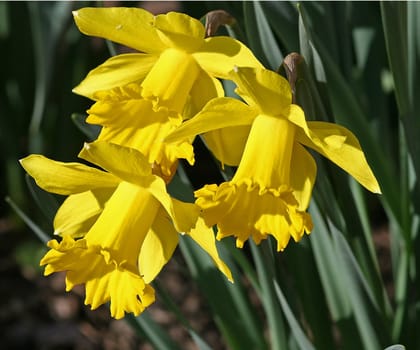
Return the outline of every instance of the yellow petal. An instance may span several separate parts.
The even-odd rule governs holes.
[[[248,126],[238,126],[234,127],[228,127],[207,132],[203,136],[206,144],[213,154],[223,164],[232,165],[238,165],[240,160],[250,127]],[[209,76],[206,72],[202,71],[191,90],[189,107],[188,112],[183,111],[184,116],[187,114],[189,118],[201,111],[207,102],[216,97],[223,97],[224,91],[220,81]]]
[[[62,271],[66,271],[66,290],[69,291],[76,285],[85,283],[86,287],[85,305],[90,304],[92,309],[95,309],[101,305],[111,301],[111,315],[116,318],[122,318],[126,312],[131,312],[138,315],[149,305],[154,301],[154,290],[144,282],[141,276],[132,271],[132,267],[109,259],[104,256],[110,253],[103,251],[94,245],[90,247],[85,239],[75,241],[68,236],[64,236],[61,244],[54,240],[47,243],[51,249],[44,257],[41,261],[41,265],[46,265],[45,274],[49,274],[53,272]]]
[[[99,170],[79,163],[66,163],[51,160],[41,155],[34,154],[20,160],[21,164],[28,174],[34,178],[38,186],[49,192],[63,195],[67,195],[79,193],[98,188],[113,188],[117,186],[120,180],[111,174]]]
[[[165,107],[173,111],[181,113],[186,102],[191,89],[200,72],[200,68],[191,55],[176,49],[167,49],[161,55],[152,69],[141,84],[143,89],[142,96],[155,101],[156,108]]]
[[[275,116],[287,116],[288,111],[292,100],[291,90],[289,84],[285,78],[274,72],[266,69],[256,68],[246,68],[236,67],[230,74],[231,79],[238,85],[237,92],[248,104],[252,106],[256,105],[265,114]]]
[[[306,146],[310,147],[329,159],[356,179],[360,184],[373,193],[381,193],[380,187],[371,169],[368,164],[357,138],[347,129],[341,126],[335,124],[323,122],[308,122],[308,132],[306,133],[301,129],[297,134],[297,140]]]
[[[89,191],[69,196],[60,207],[57,212],[54,219],[54,234],[59,235],[68,235],[74,237],[79,237],[83,236],[87,233],[102,211],[106,202],[113,193],[114,189],[100,189],[98,190]]]
[[[92,143],[85,143],[84,147],[79,154],[80,157],[92,163],[97,165],[119,177],[122,180],[133,183],[144,183],[144,177],[148,177],[151,176],[151,166],[143,154],[134,149],[114,144],[101,141],[96,141]]]
[[[97,101],[88,111],[89,115],[86,122],[103,126],[100,133],[98,140],[109,142],[137,149],[144,155],[153,166],[156,171],[160,168],[160,173],[166,176],[170,176],[177,161],[181,158],[185,159],[192,165],[194,161],[194,156],[191,141],[187,142],[176,142],[171,144],[164,142],[164,138],[182,122],[182,116],[174,112],[170,112],[163,108],[158,110],[154,109],[152,101],[146,100],[127,89],[123,89],[118,93],[114,92],[112,96],[104,101]]]
[[[263,68],[263,66],[255,57],[250,49],[240,42],[232,38],[220,36],[205,39],[205,43],[193,55],[202,68],[210,74],[218,78],[229,79],[229,73],[235,66],[244,67],[258,67]]]
[[[298,202],[298,210],[305,211],[308,207],[311,199],[312,191],[316,178],[317,168],[316,163],[312,156],[299,144],[295,142],[293,149],[291,163],[290,186],[292,187],[294,196]]]
[[[173,225],[170,218],[164,210],[160,210],[157,215],[153,224],[146,236],[141,248],[138,261],[139,270],[145,282],[149,283],[154,280],[154,279],[171,257],[178,243],[178,234]]]
[[[153,182],[150,183],[147,189],[161,204],[166,211],[169,215],[177,231],[181,233],[189,231],[195,224],[196,221],[199,214],[199,208],[195,205],[191,203],[186,203],[173,198],[169,195],[166,189],[166,185],[162,178],[155,176]]]
[[[185,14],[174,12],[169,12],[169,13],[156,16],[154,24],[160,39],[168,47],[176,48],[188,52],[196,51],[203,43],[205,31],[203,26],[200,21]]]
[[[72,90],[74,93],[96,100],[100,98],[100,92],[105,91],[124,86],[131,83],[140,83],[151,69],[158,59],[158,56],[145,54],[122,54],[110,58],[102,64],[90,71],[81,83]]]
[[[226,164],[231,166],[235,166],[239,165],[248,137],[250,130],[250,126],[246,125],[247,126],[242,126],[228,127],[208,132],[202,135],[206,144],[213,154],[222,164]]]
[[[187,234],[205,251],[209,254],[216,266],[227,278],[231,282],[233,282],[232,274],[229,268],[220,257],[217,250],[215,236],[212,228],[207,226],[204,221],[201,217],[199,217],[196,226],[191,230]]]
[[[189,119],[196,114],[201,111],[205,104],[214,98],[224,96],[224,91],[223,87],[221,83],[218,79],[211,77],[208,73],[203,70],[200,70],[199,74],[192,87],[190,93],[190,98],[188,101],[188,113],[184,110],[183,114],[185,119]]]
[[[189,120],[185,122],[173,132],[166,137],[166,141],[171,142],[188,138],[192,136],[207,132],[213,130],[234,126],[248,125],[251,124],[257,115],[258,111],[248,106],[242,102],[236,99],[227,97],[223,97],[214,99],[208,102],[201,112]]]
[[[80,31],[85,34],[92,36],[96,36],[113,41],[146,53],[159,53],[167,47],[162,43],[156,30],[153,26],[154,16],[146,10],[133,7],[128,8],[120,7],[108,7],[106,8],[83,8],[73,12],[74,19]]]
[[[173,211],[172,213],[168,212],[170,214],[176,228],[180,233],[184,232],[188,232],[196,223],[199,212],[199,208],[195,204],[183,202],[174,198],[171,198]]]
[[[278,189],[285,185],[289,187],[293,164],[291,163],[293,147],[295,140],[295,134],[296,126],[285,119],[261,114],[256,117],[252,125],[240,164],[232,180],[234,182],[241,181],[245,179],[249,179],[260,186],[262,190],[266,189]]]
[[[84,257],[85,254],[90,254],[87,249],[86,241],[82,239],[77,241],[66,234],[61,241],[51,240],[46,244],[50,249],[40,261],[40,266],[48,265],[45,268],[44,275],[49,275],[55,272],[77,269],[80,257]],[[74,284],[82,283],[81,281]],[[71,290],[71,286],[67,290]]]
[[[109,291],[110,307],[111,316],[116,319],[120,319],[124,317],[126,312],[132,313],[136,316],[139,316],[144,310],[147,307],[154,302],[155,298],[153,288],[145,283],[142,277],[127,270],[116,269],[106,276],[109,280],[107,287]],[[89,304],[88,298],[90,290],[93,290],[97,294],[97,286],[90,287],[91,281],[89,281],[86,286],[86,298],[85,303]]]

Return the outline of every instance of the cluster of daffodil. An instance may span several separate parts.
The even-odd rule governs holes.
[[[78,156],[98,167],[92,167],[79,163],[63,163],[38,155],[31,155],[21,160],[21,164],[43,190],[67,196],[54,218],[54,234],[62,238],[48,242],[49,250],[41,261],[47,275],[59,271],[66,271],[66,289],[71,290],[76,284],[86,284],[86,302],[93,309],[110,301],[111,316],[121,319],[128,311],[138,315],[156,299],[151,283],[172,255],[182,235],[189,235],[209,254],[220,271],[232,280],[231,272],[218,255],[213,228],[217,228],[217,240],[233,235],[239,248],[251,237],[257,244],[270,235],[275,237],[279,252],[286,247],[291,237],[297,242],[313,228],[311,218],[307,211],[316,175],[316,163],[303,146],[309,147],[327,157],[349,173],[370,191],[379,192],[379,188],[355,136],[345,128],[326,122],[306,122],[303,110],[292,102],[291,87],[283,77],[264,68],[247,47],[233,38],[220,36],[208,37],[201,22],[184,14],[172,12],[156,16],[139,8],[85,8],[74,12],[75,23],[83,33],[104,38],[132,48],[139,52],[116,55],[92,70],[73,91],[94,101],[88,112],[87,123],[101,125],[101,131],[96,141],[84,145]],[[193,139],[200,134],[220,163],[238,167],[232,180],[219,184],[209,184],[195,192],[196,203],[185,203],[171,197],[166,188],[177,169],[178,160],[182,158],[194,165]],[[242,101],[225,96],[220,79],[228,79],[235,83]]]

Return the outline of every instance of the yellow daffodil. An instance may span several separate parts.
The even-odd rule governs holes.
[[[154,301],[154,290],[149,284],[155,277],[171,256],[178,242],[178,233],[187,233],[210,254],[218,268],[231,280],[230,271],[219,257],[216,249],[214,234],[198,217],[198,208],[193,204],[181,202],[170,197],[166,191],[165,182],[159,177],[152,174],[152,170],[146,158],[139,151],[100,141],[85,145],[80,153],[80,157],[105,169],[104,171],[78,163],[64,163],[51,160],[40,155],[31,155],[21,160],[22,166],[36,181],[40,187],[50,192],[69,196],[58,211],[54,222],[55,233],[63,237],[60,242],[54,239],[48,243],[50,249],[41,261],[41,265],[46,265],[45,271],[46,275],[59,271],[66,271],[66,289],[71,290],[75,285],[84,283],[86,288],[85,304],[90,304],[92,309],[110,301],[111,316],[121,319],[127,311],[138,315]]]
[[[372,192],[380,193],[380,188],[366,160],[357,138],[347,129],[332,123],[312,121],[307,122],[301,108],[292,103],[292,96],[289,84],[284,78],[269,70],[249,68],[235,68],[230,75],[238,86],[237,92],[246,103],[230,98],[218,98],[209,102],[200,113],[185,123],[168,137],[168,141],[178,140],[212,130],[241,125],[251,125],[251,130],[238,167],[233,179],[220,185],[207,185],[195,192],[196,203],[202,210],[202,214],[207,225],[218,225],[218,239],[228,236],[235,236],[238,248],[251,236],[257,244],[269,235],[276,237],[278,250],[284,250],[292,236],[295,241],[300,241],[305,232],[310,233],[312,226],[311,218],[307,212],[316,175],[316,163],[303,146],[311,148],[328,158],[351,175],[361,184]]]
[[[215,37],[205,38],[205,29],[201,22],[185,14],[173,12],[167,14],[155,16],[143,9],[135,8],[84,8],[74,12],[74,19],[80,30],[87,35],[98,36],[128,46],[140,52],[118,55],[111,58],[90,72],[87,77],[72,91],[97,101],[89,111],[88,123],[105,126],[98,139],[137,148],[147,156],[150,162],[156,166],[156,173],[168,177],[172,176],[177,158],[185,158],[192,164],[194,160],[190,143],[186,141],[177,145],[169,145],[163,142],[168,132],[180,125],[182,120],[197,112],[212,98],[224,95],[220,82],[215,78],[227,78],[234,65],[256,67],[261,65],[248,48],[238,41],[229,37]],[[233,142],[232,138],[226,138],[222,131],[206,135],[207,142],[212,145],[218,157],[224,162],[230,163],[233,156],[236,160],[237,155],[231,155],[228,148],[219,145]],[[245,135],[241,127],[235,134]]]

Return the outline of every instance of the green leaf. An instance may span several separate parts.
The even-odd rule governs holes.
[[[418,117],[418,112],[420,109],[420,92],[418,87],[420,83],[420,36],[419,32],[420,28],[419,24],[420,18],[420,4],[415,2],[385,2],[381,4],[381,10],[388,58],[394,82],[396,98],[400,117],[403,123],[410,154],[417,174],[420,174],[420,140],[418,136],[420,129],[420,121]]]
[[[28,2],[27,5],[30,12],[31,28],[34,44],[36,68],[36,85],[33,108],[29,130],[29,147],[32,153],[42,153],[43,147],[43,141],[41,133],[41,123],[43,118],[47,97],[52,79],[53,68],[55,63],[55,57],[56,47],[59,42],[60,36],[63,32],[67,23],[71,16],[71,12],[73,4],[70,2],[60,2],[49,4],[48,5],[41,2]]]
[[[9,36],[9,30],[10,32],[9,24],[8,3],[6,2],[0,2],[0,40],[1,40]]]
[[[390,330],[387,327],[386,319],[380,319],[379,307],[372,291],[361,271],[357,261],[352,252],[347,242],[341,233],[333,227],[331,230],[333,236],[334,244],[337,256],[337,263],[341,272],[345,277],[345,288],[350,301],[360,335],[365,349],[380,349],[379,341],[389,341]]]
[[[276,293],[286,318],[288,322],[295,339],[299,346],[301,350],[315,350],[315,347],[311,343],[302,330],[299,323],[293,313],[290,307],[277,282],[274,280],[274,285]]]
[[[372,304],[375,304],[370,290],[344,237],[332,225],[331,229],[326,225],[316,205],[312,204],[311,211],[315,227],[311,239],[318,268],[320,272],[322,282],[326,293],[327,301],[330,306],[333,319],[338,323],[343,339],[344,348],[353,348],[380,349],[378,340],[382,337],[386,337],[389,333],[377,333],[372,323],[374,318],[377,327],[381,323]],[[325,233],[331,230],[331,238]],[[370,316],[373,313],[372,320]]]
[[[361,144],[367,159],[380,183],[383,194],[393,214],[399,220],[401,219],[399,209],[399,195],[394,181],[395,177],[393,170],[390,163],[380,147],[380,143],[376,139],[367,118],[362,109],[353,91],[340,72],[338,67],[320,39],[316,35],[309,26],[307,16],[303,7],[298,7],[300,12],[302,22],[305,29],[306,35],[319,54],[326,74],[328,92],[336,121],[344,126],[348,127],[358,138]]]
[[[148,339],[151,344],[155,349],[164,350],[182,350],[168,335],[150,316],[146,309],[140,316],[136,317],[129,313],[126,317],[127,321],[139,332]]]
[[[284,2],[266,1],[264,2],[260,2],[261,7],[268,22],[273,31],[280,40],[285,48],[287,53],[298,51],[298,13],[295,5],[290,2]]]
[[[268,240],[263,241],[259,246],[256,246],[254,242],[250,240],[249,242],[254,260],[260,284],[260,297],[266,314],[269,331],[271,349],[276,350],[287,349],[287,331],[282,316],[281,307],[275,295],[274,286],[272,282],[275,277],[273,254]]]
[[[276,275],[276,280],[284,292],[285,297],[296,316],[304,326],[306,333],[311,335],[312,342],[317,349],[333,349],[335,346],[330,311],[327,305],[319,274],[312,250],[310,248],[311,235],[304,238],[296,244],[291,242],[285,251],[277,256],[277,266],[285,266],[284,272]],[[288,279],[292,281],[287,284]]]
[[[183,315],[181,311],[169,294],[163,287],[162,288],[156,279],[153,283],[153,286],[156,290],[158,294],[160,299],[164,302],[165,306],[174,313],[177,318],[177,320],[181,322],[187,330],[190,335],[200,350],[211,350],[210,346],[202,339],[192,327],[188,321]]]
[[[327,233],[329,229],[324,220],[320,212],[316,203],[312,201],[309,211],[311,214],[314,226],[310,241],[313,250],[316,263],[318,269],[325,294],[331,311],[331,315],[334,320],[344,319],[349,317],[351,312],[351,308],[345,288],[344,276],[342,275],[336,262],[336,258],[334,247],[330,238]]]
[[[36,224],[22,211],[10,197],[6,197],[6,201],[18,215],[29,227],[37,236],[43,243],[47,243],[50,239],[49,235],[47,234]]]
[[[281,64],[284,59],[276,39],[272,31],[259,1],[251,1],[253,2],[243,1],[245,26],[249,46],[254,53],[262,62],[267,67],[276,70]]]
[[[208,302],[213,314],[216,323],[224,337],[229,349],[243,349],[249,347],[259,349],[266,349],[267,347],[264,340],[261,325],[258,319],[256,310],[253,307],[247,295],[238,273],[232,265],[228,263],[231,268],[235,282],[232,284],[216,269],[210,259],[189,237],[185,236],[180,241],[179,246],[194,279]]]

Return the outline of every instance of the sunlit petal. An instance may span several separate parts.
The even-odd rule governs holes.
[[[231,79],[238,85],[237,92],[250,106],[257,106],[263,113],[274,116],[286,116],[292,100],[292,96],[290,86],[286,79],[272,71],[264,69],[246,68],[236,67],[230,74]]]
[[[239,41],[229,37],[218,36],[205,39],[205,43],[193,55],[202,68],[214,76],[225,79],[229,79],[229,73],[233,68],[234,66],[245,67],[258,67],[263,68],[262,64],[257,60],[251,50]]]
[[[313,187],[315,183],[317,170],[316,162],[306,149],[296,142],[293,147],[291,162],[293,170],[290,180],[290,185],[293,190],[293,194],[298,203],[298,210],[304,211],[308,208],[310,201]]]
[[[191,230],[187,233],[202,249],[208,253],[219,270],[226,276],[229,281],[233,282],[232,274],[229,268],[223,261],[220,257],[217,249],[215,237],[214,233],[212,228],[207,226],[204,221],[201,217],[199,217],[196,226]]]
[[[373,173],[368,164],[362,149],[356,137],[347,129],[341,126],[335,124],[323,122],[308,122],[309,132],[305,134],[303,130],[297,133],[297,140],[303,144],[315,150],[332,161],[352,176],[362,185],[370,191],[376,193],[381,193],[379,185]]]
[[[211,77],[208,73],[203,70],[200,70],[199,74],[192,87],[190,93],[190,98],[186,106],[187,112],[184,108],[183,114],[185,119],[189,119],[202,110],[202,109],[206,104],[208,102],[214,98],[220,97],[224,97],[224,91],[223,87],[221,83],[217,78]]]
[[[143,182],[145,177],[151,176],[151,166],[143,154],[134,149],[101,141],[96,141],[91,143],[86,143],[79,154],[79,157],[99,166],[122,179],[122,180],[133,183]]]
[[[141,248],[138,261],[139,270],[145,282],[149,283],[154,279],[171,257],[178,243],[179,235],[175,229],[170,217],[168,215],[164,210],[160,210],[156,217],[154,222],[151,228],[147,234]]]
[[[49,192],[64,195],[76,194],[97,188],[113,188],[117,186],[120,180],[111,174],[99,170],[80,163],[66,163],[52,160],[40,155],[33,154],[20,160],[21,164],[28,174],[34,178],[38,186]]]
[[[294,142],[295,131],[296,127],[285,119],[264,115],[259,115],[253,123],[240,165],[237,170],[232,181],[249,178],[254,182],[263,188],[270,188],[277,189],[285,185],[289,185],[292,170],[291,163],[292,153]]]
[[[195,225],[199,212],[199,208],[193,204],[180,201],[170,197],[166,189],[165,183],[160,177],[155,177],[153,182],[148,185],[148,190],[161,204],[169,215],[172,220],[175,227],[178,232],[186,232],[190,230]]]
[[[191,89],[200,72],[200,68],[192,56],[182,51],[175,49],[167,49],[161,55],[142,83],[142,96],[153,101],[156,109],[166,107],[167,109],[181,113],[186,102]]]
[[[154,25],[161,40],[167,47],[175,48],[189,52],[195,51],[203,44],[205,31],[203,26],[200,21],[185,14],[176,12],[170,12],[168,13],[159,15],[155,17]]]
[[[122,54],[110,58],[102,64],[90,71],[81,83],[72,90],[74,93],[96,100],[100,98],[100,92],[114,89],[133,83],[140,83],[151,69],[157,60],[159,56],[146,54]]]
[[[227,97],[210,100],[200,113],[184,123],[167,137],[166,141],[170,142],[187,138],[191,136],[227,127],[249,125],[254,120],[258,113],[258,111],[248,106],[242,102],[236,99]]]
[[[142,52],[151,53],[159,53],[167,47],[163,44],[153,25],[154,19],[154,15],[143,9],[132,7],[107,7],[105,8],[83,8],[73,12],[75,22],[81,32],[88,35],[101,37],[130,47]]]
[[[87,233],[102,211],[106,202],[115,190],[113,189],[101,189],[88,191],[68,196],[56,213],[54,220],[54,234],[63,236],[64,235],[69,235],[74,238],[83,236]]]
[[[248,137],[250,129],[249,125],[242,126],[228,127],[208,132],[202,135],[208,148],[209,148],[215,157],[223,164],[231,166],[237,166],[241,159]]]

